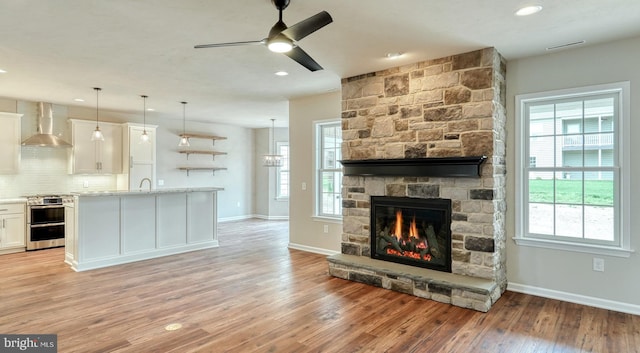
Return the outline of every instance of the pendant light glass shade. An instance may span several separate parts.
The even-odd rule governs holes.
[[[146,130],[146,98],[149,96],[143,95],[140,96],[143,98],[143,132],[140,137],[140,142],[143,143],[148,143],[150,139],[148,134]]]
[[[92,88],[96,91],[96,128],[93,132],[91,137],[91,141],[104,141],[104,137],[99,127],[99,93],[101,90],[101,88],[96,87]]]
[[[186,103],[184,101],[180,103],[183,105],[183,133],[182,133],[180,141],[178,145],[180,147],[189,147],[190,145],[189,141],[185,134],[186,134],[185,130],[186,120],[186,113],[185,115],[187,101]]]
[[[271,119],[272,125],[270,133],[271,139],[271,144],[274,150],[270,150],[269,153],[263,156],[263,166],[268,167],[278,167],[282,166],[283,162],[283,156],[275,153],[276,150],[274,134],[275,133],[274,129],[274,125],[275,119]]]

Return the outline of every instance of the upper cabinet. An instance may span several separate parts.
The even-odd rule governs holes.
[[[157,126],[153,125],[144,125],[129,123],[124,124],[123,161],[124,185],[119,181],[119,189],[124,190],[136,190],[142,188],[146,189],[148,188],[155,189],[156,183],[156,132]],[[141,137],[145,129],[149,138],[147,142],[142,142]],[[148,183],[142,183],[145,179],[149,179]]]
[[[116,124],[104,122],[100,122],[99,125],[104,137],[104,141],[92,141],[91,136],[96,127],[96,121],[69,119],[71,126],[73,148],[71,149],[69,166],[71,174],[121,174],[123,165],[122,156],[123,129],[121,124]]]
[[[17,174],[19,171],[21,144],[21,119],[22,114],[0,112],[0,174]]]

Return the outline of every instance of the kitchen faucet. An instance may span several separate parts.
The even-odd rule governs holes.
[[[140,183],[139,188],[142,189],[143,184],[145,180],[149,182],[149,191],[151,191],[152,185],[152,183],[150,179],[148,178],[143,178]]]

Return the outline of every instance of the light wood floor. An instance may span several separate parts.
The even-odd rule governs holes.
[[[287,222],[251,220],[220,224],[220,248],[79,273],[72,272],[63,262],[63,249],[55,249],[0,256],[0,333],[57,333],[60,353],[83,352],[346,352],[600,352],[624,353],[640,351],[640,317],[510,292],[506,292],[489,313],[485,314],[328,276],[325,256],[287,249],[288,231]],[[167,332],[163,327],[173,323],[182,323],[182,329]]]

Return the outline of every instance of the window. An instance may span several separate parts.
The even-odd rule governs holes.
[[[316,137],[316,200],[316,216],[323,217],[340,218],[342,213],[342,200],[341,196],[342,182],[342,167],[339,161],[341,154],[341,121],[315,123]]]
[[[282,156],[282,165],[278,168],[277,177],[277,193],[276,197],[283,199],[289,197],[289,156],[289,147],[288,142],[276,142],[276,153]]]
[[[629,257],[629,250],[628,201],[624,199],[628,193],[628,164],[629,82],[537,94],[523,95],[516,97],[519,114],[517,118],[517,151],[516,213],[517,231],[516,240],[517,244],[540,246]]]

